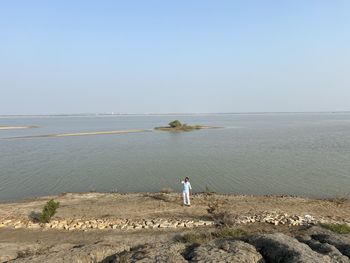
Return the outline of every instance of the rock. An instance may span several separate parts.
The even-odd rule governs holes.
[[[344,255],[350,258],[350,235],[344,235],[336,234],[330,231],[317,227],[313,227],[311,230],[312,234],[311,235],[312,238],[322,243],[327,243],[334,246],[335,247]]]
[[[249,238],[248,242],[254,245],[263,256],[269,262],[299,263],[331,263],[332,261],[330,257],[325,255],[322,255],[314,251],[307,245],[300,242],[294,238],[288,236],[281,233],[276,233],[272,234],[267,234],[254,236]]]
[[[169,243],[162,244],[158,243],[139,246],[130,250],[130,252],[123,252],[116,255],[115,256],[114,260],[108,261],[112,263],[127,262],[132,262],[153,263],[157,262],[162,263],[183,263],[187,262],[181,254],[185,249],[185,244],[179,243],[167,242]]]
[[[233,262],[247,263],[251,263],[256,262],[263,263],[264,261],[262,255],[257,251],[255,247],[249,244],[242,241],[226,241],[220,242],[218,245],[219,247],[227,252],[231,253],[233,257]]]
[[[327,255],[332,259],[332,262],[337,263],[350,263],[350,259],[342,254],[336,247],[327,243],[322,243],[318,241],[313,239],[309,236],[303,236],[296,238],[301,242],[302,242],[306,244],[313,250],[317,252],[322,254]]]
[[[0,263],[11,261],[29,254],[33,253],[38,250],[38,246],[35,244],[26,244],[4,243],[0,243]]]
[[[199,222],[195,222],[193,223],[195,227],[202,226],[204,226],[204,222],[198,221]]]
[[[122,229],[126,229],[128,226],[128,224],[126,223],[122,225],[121,228]]]
[[[264,261],[261,255],[257,251],[254,246],[244,242],[240,241],[224,241],[216,244],[214,243],[204,244],[194,248],[185,258],[189,260],[195,262],[226,262],[249,263],[263,263]]]
[[[36,223],[30,223],[32,224],[28,224],[28,228],[31,229],[37,229],[41,228],[40,224]]]
[[[51,248],[44,254],[36,254],[23,258],[21,258],[20,262],[27,263],[35,263],[48,262],[52,263],[71,262],[82,262],[86,263],[105,262],[111,262],[105,260],[112,256],[125,250],[129,250],[129,247],[121,243],[119,244],[106,244],[96,243],[98,244],[84,245],[61,244]]]
[[[201,245],[195,248],[190,252],[186,258],[187,259],[194,262],[233,262],[234,258],[232,257],[234,256],[222,249],[217,248],[215,245],[209,244],[204,244],[206,245]]]
[[[145,225],[148,226],[153,225],[152,221],[145,221]]]
[[[159,228],[169,228],[171,225],[167,222],[163,222],[165,223],[161,223],[159,226]]]

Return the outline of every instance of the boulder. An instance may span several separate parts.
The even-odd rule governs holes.
[[[254,245],[257,249],[263,256],[267,262],[299,263],[331,263],[332,261],[330,257],[326,255],[322,255],[314,251],[307,245],[298,241],[297,239],[293,238],[281,233],[275,233],[273,234],[269,234],[259,235],[248,238],[248,242]]]
[[[204,244],[194,248],[185,258],[193,262],[224,262],[247,263],[261,263],[265,262],[260,253],[251,245],[247,243],[240,241],[223,241],[222,243],[218,242],[214,243]]]
[[[345,235],[337,234],[319,227],[313,227],[310,232],[312,232],[311,237],[316,240],[322,243],[327,243],[334,246],[335,247],[344,255],[345,255],[350,258],[350,235]]]
[[[311,238],[310,236],[306,235],[307,236],[303,236],[297,237],[298,240],[306,244],[313,250],[317,252],[322,254],[327,255],[332,259],[332,262],[337,263],[350,263],[350,259],[342,254],[336,247],[327,243],[322,243],[318,241]]]
[[[13,262],[34,263],[39,263],[43,262],[52,263],[71,262],[84,263],[89,263],[102,262],[108,258],[116,254],[129,249],[129,247],[123,244],[104,244],[96,243],[98,244],[84,245],[61,244],[51,248],[44,254],[34,254],[30,256],[18,258]]]
[[[145,245],[136,247],[130,250],[130,252],[124,252],[114,255],[113,260],[107,261],[103,261],[106,262],[116,263],[123,262],[131,262],[154,263],[183,263],[188,262],[184,258],[181,253],[185,250],[185,245],[181,243],[168,243],[163,244],[157,243],[150,245]]]

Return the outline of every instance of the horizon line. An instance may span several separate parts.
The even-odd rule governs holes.
[[[112,112],[100,113],[69,113],[47,114],[0,114],[0,117],[21,117],[50,116],[54,117],[55,116],[132,116],[138,115],[145,116],[170,115],[168,116],[175,115],[211,115],[215,114],[219,115],[240,114],[299,114],[322,113],[330,113],[334,114],[339,113],[350,113],[350,110],[345,110],[343,111],[268,111],[264,112],[264,111],[240,112],[197,112],[179,113],[173,112],[175,113],[116,113]]]

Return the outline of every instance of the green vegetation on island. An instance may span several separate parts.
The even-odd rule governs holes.
[[[179,120],[175,120],[167,124],[170,126],[156,127],[155,126],[155,130],[168,131],[190,131],[202,129],[209,128],[215,128],[213,127],[197,125],[192,125],[182,124]]]

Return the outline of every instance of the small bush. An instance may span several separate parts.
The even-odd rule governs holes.
[[[59,202],[55,202],[52,198],[50,201],[48,201],[44,207],[40,216],[40,222],[43,223],[48,223],[53,216],[55,215],[56,211],[59,206]]]
[[[211,199],[213,200],[209,200],[208,205],[207,211],[211,216],[214,220],[215,215],[217,214],[219,209],[220,209],[219,201],[217,200]]]
[[[246,232],[244,230],[237,228],[238,229],[230,228],[225,227],[225,228],[220,229],[215,232],[214,234],[216,237],[223,238],[240,238],[246,235]]]
[[[175,120],[169,123],[170,128],[171,127],[174,128],[182,127],[182,123],[178,120]]]
[[[323,227],[328,229],[332,231],[333,232],[341,234],[346,234],[350,233],[350,226],[349,226],[346,224],[326,224],[322,225]]]
[[[228,227],[235,226],[238,218],[239,216],[236,214],[227,210],[224,205],[226,205],[226,201],[219,200],[212,198],[208,199],[208,206],[207,211],[211,219],[215,221],[216,225]]]

